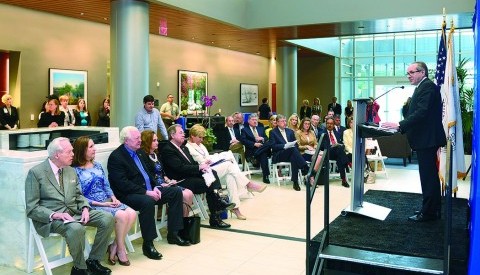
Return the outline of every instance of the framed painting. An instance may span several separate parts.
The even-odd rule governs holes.
[[[203,113],[206,109],[205,105],[202,99],[203,97],[208,95],[208,74],[205,72],[188,71],[184,70],[178,70],[178,82],[179,104],[180,112],[184,114]]]
[[[79,97],[84,99],[87,104],[87,71],[77,70],[55,69],[50,68],[49,71],[49,94],[58,96],[67,95],[69,99],[68,105],[77,105]]]
[[[240,98],[241,106],[257,106],[258,104],[258,85],[256,84],[249,84],[241,83],[240,86]]]

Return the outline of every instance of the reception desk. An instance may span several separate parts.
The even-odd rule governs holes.
[[[13,266],[22,270],[26,270],[27,246],[35,244],[28,244],[28,224],[25,213],[24,198],[24,192],[25,180],[29,169],[43,161],[47,158],[47,151],[37,142],[36,135],[34,139],[35,143],[31,146],[27,146],[25,139],[19,144],[21,148],[17,148],[19,136],[26,136],[40,134],[44,134],[53,133],[53,136],[61,135],[72,138],[89,133],[94,135],[104,133],[108,136],[108,142],[96,145],[96,160],[106,168],[108,158],[111,152],[119,146],[119,130],[115,127],[60,127],[58,128],[39,128],[23,129],[12,131],[0,131],[0,247],[3,248],[3,253],[0,253],[0,265],[9,266]]]

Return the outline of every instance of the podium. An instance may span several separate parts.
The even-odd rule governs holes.
[[[342,215],[346,215],[349,213],[354,213],[380,220],[385,220],[392,209],[389,208],[363,201],[364,187],[364,174],[366,162],[365,149],[365,138],[394,135],[394,132],[381,130],[378,126],[373,125],[368,125],[366,122],[366,109],[369,99],[370,98],[362,99],[354,99],[354,112],[353,145],[352,171],[353,175],[353,182],[351,190],[351,204],[342,211]]]

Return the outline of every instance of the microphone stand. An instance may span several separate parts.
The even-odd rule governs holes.
[[[372,101],[375,101],[381,97],[387,94],[393,90],[397,89],[398,88],[404,89],[406,87],[402,86],[400,86],[392,88],[379,96]]]

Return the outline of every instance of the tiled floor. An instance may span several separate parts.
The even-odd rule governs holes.
[[[114,274],[137,274],[148,275],[161,274],[165,275],[196,274],[285,274],[305,274],[305,192],[297,192],[292,189],[292,183],[284,184],[280,187],[273,183],[262,194],[255,194],[254,198],[242,201],[241,209],[243,214],[247,216],[247,220],[243,221],[231,217],[226,221],[231,223],[233,231],[215,230],[201,227],[201,243],[188,247],[181,247],[167,244],[165,239],[155,245],[165,257],[159,261],[150,260],[141,254],[141,239],[134,242],[136,252],[129,255],[132,266],[127,267],[116,265],[111,268]],[[372,189],[411,192],[420,193],[420,187],[416,165],[411,163],[406,169],[401,166],[393,165],[388,165],[388,179],[379,175],[375,184],[365,186],[365,190]],[[331,204],[330,219],[335,219],[343,208],[349,204],[351,189],[342,187],[339,181],[332,181],[330,191]],[[323,187],[319,187],[312,204],[312,232],[316,234],[323,228]],[[469,181],[459,181],[459,191],[456,196],[463,198],[468,198],[469,192]],[[27,273],[14,268],[0,267],[0,274],[14,275]],[[54,274],[69,274],[71,265],[68,265],[54,269]],[[33,274],[44,274],[43,269],[37,268]]]

